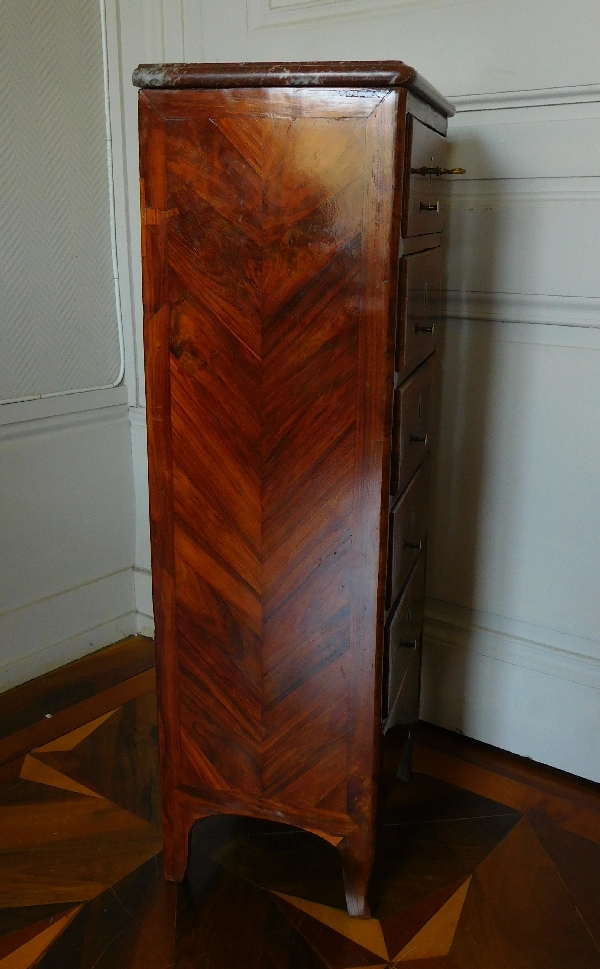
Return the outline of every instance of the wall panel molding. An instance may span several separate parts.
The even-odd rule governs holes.
[[[457,208],[508,203],[521,204],[528,201],[539,202],[574,202],[595,203],[600,202],[600,176],[512,177],[493,177],[489,178],[463,178],[459,181],[445,184],[451,206]]]
[[[144,49],[149,61],[158,63],[167,62],[178,62],[184,60],[184,13],[183,0],[144,0],[142,8],[143,14],[143,25]],[[125,78],[126,82],[130,82],[130,78]]]
[[[421,715],[423,719],[482,741],[595,781],[600,781],[600,729],[597,713],[600,696],[600,643],[559,632],[469,610],[436,600],[429,600],[426,608]]]
[[[324,20],[347,19],[351,17],[363,17],[374,18],[394,11],[413,8],[433,10],[437,8],[449,6],[473,5],[483,0],[246,0],[249,29],[255,30],[301,24],[317,23]]]
[[[542,324],[565,327],[591,328],[596,329],[600,328],[600,297],[587,297],[490,292],[448,291],[446,295],[446,318],[452,320],[511,323]],[[593,337],[594,343],[589,346],[596,350],[597,339]]]
[[[577,104],[595,102],[600,102],[600,84],[589,84],[547,88],[486,93],[478,93],[466,95],[450,95],[449,99],[455,106],[458,113],[473,112],[519,108],[527,108],[567,104]]]
[[[94,410],[98,408],[102,409],[127,404],[127,388],[122,384],[114,388],[100,390],[84,391],[75,394],[63,395],[45,398],[40,398],[30,401],[0,405],[0,427],[23,422],[29,422]]]
[[[87,410],[68,412],[31,419],[24,419],[0,425],[0,441],[13,441],[25,438],[40,438],[54,432],[62,432],[76,428],[94,427],[103,424],[127,426],[128,422],[127,404],[121,404],[103,407],[95,406]]]
[[[190,62],[201,62],[205,61],[204,50],[204,33],[203,0],[181,0],[182,6],[183,40],[183,59]]]
[[[449,645],[490,657],[496,660],[564,679],[600,690],[600,642],[507,618],[469,609],[432,598],[427,600],[424,633],[426,641]]]
[[[0,188],[4,217],[0,247],[3,266],[3,325],[0,358],[0,396],[4,402],[21,401],[117,386],[123,378],[124,356],[114,230],[111,139],[108,112],[106,17],[103,4],[70,0],[50,7],[39,0],[9,0],[3,13],[3,29],[7,41],[2,65],[3,97],[1,112],[4,129],[11,133],[3,143]],[[85,77],[86,84],[73,84],[73,77]]]
[[[0,611],[15,610],[46,597],[59,595],[64,590],[134,566],[134,510],[129,423],[126,403],[110,406],[91,406],[88,410],[13,421],[0,427],[0,502],[6,511],[0,520]],[[0,665],[10,650],[10,641],[0,638]],[[77,610],[73,611],[72,621],[78,623]],[[132,583],[130,609],[134,608]]]

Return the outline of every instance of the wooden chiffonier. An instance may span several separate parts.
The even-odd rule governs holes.
[[[411,68],[400,62],[140,66],[133,77],[139,87],[145,338],[154,606],[156,626],[166,876],[177,881],[184,877],[190,828],[197,819],[216,813],[241,814],[299,826],[335,844],[341,853],[349,913],[364,917],[372,857],[383,734],[409,727],[417,719],[436,329],[440,308],[442,211],[438,192],[451,106]]]

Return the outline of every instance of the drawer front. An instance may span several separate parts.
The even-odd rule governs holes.
[[[410,157],[410,175],[407,179],[408,190],[404,200],[402,227],[403,236],[407,237],[420,235],[432,232],[441,232],[444,226],[444,215],[440,190],[442,186],[439,175],[419,174],[414,171],[425,168],[446,168],[448,149],[446,138],[426,126],[409,114],[407,120],[408,157]]]
[[[436,248],[405,257],[401,259],[399,313],[397,339],[397,353],[396,368],[399,372],[409,367],[412,369],[434,351],[441,315],[442,283],[443,260],[441,246]]]
[[[391,493],[396,494],[403,489],[429,452],[431,441],[431,416],[433,392],[434,358],[430,358],[395,391],[392,455]]]
[[[424,609],[425,585],[425,561],[423,555],[415,569],[404,594],[401,599],[387,628],[386,639],[386,689],[384,697],[385,730],[395,725],[410,723],[418,718],[421,643]]]
[[[388,570],[387,607],[391,606],[404,585],[410,572],[419,556],[423,556],[426,543],[430,476],[430,459],[427,458],[392,511],[390,517],[390,546]]]

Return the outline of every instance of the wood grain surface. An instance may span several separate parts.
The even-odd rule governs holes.
[[[133,84],[141,88],[160,89],[212,88],[223,89],[262,87],[268,88],[285,87],[344,89],[393,88],[404,87],[429,121],[429,113],[435,118],[434,127],[455,113],[454,107],[424,78],[411,67],[400,61],[323,61],[319,62],[271,62],[200,64],[140,64],[133,74]]]
[[[393,92],[279,91],[144,91],[140,97],[146,371],[148,390],[151,520],[163,768],[166,868],[175,878],[184,875],[191,796],[196,791],[198,816],[242,803],[251,815],[273,803],[294,824],[305,811],[307,825],[337,837],[340,815],[352,821],[339,849],[346,859],[349,896],[362,911],[372,852],[379,704],[376,678],[380,669],[387,530],[387,497],[400,202],[394,190],[403,167],[401,94]]]

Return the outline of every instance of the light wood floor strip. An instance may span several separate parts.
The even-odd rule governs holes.
[[[33,749],[49,742],[91,721],[125,703],[149,691],[155,687],[156,678],[154,669],[148,669],[57,714],[50,719],[44,719],[0,741],[0,765],[5,764],[29,752]]]
[[[573,802],[478,766],[427,746],[415,743],[413,766],[415,770],[428,774],[462,788],[525,812],[540,813],[565,829],[600,844],[600,813],[581,807]]]

